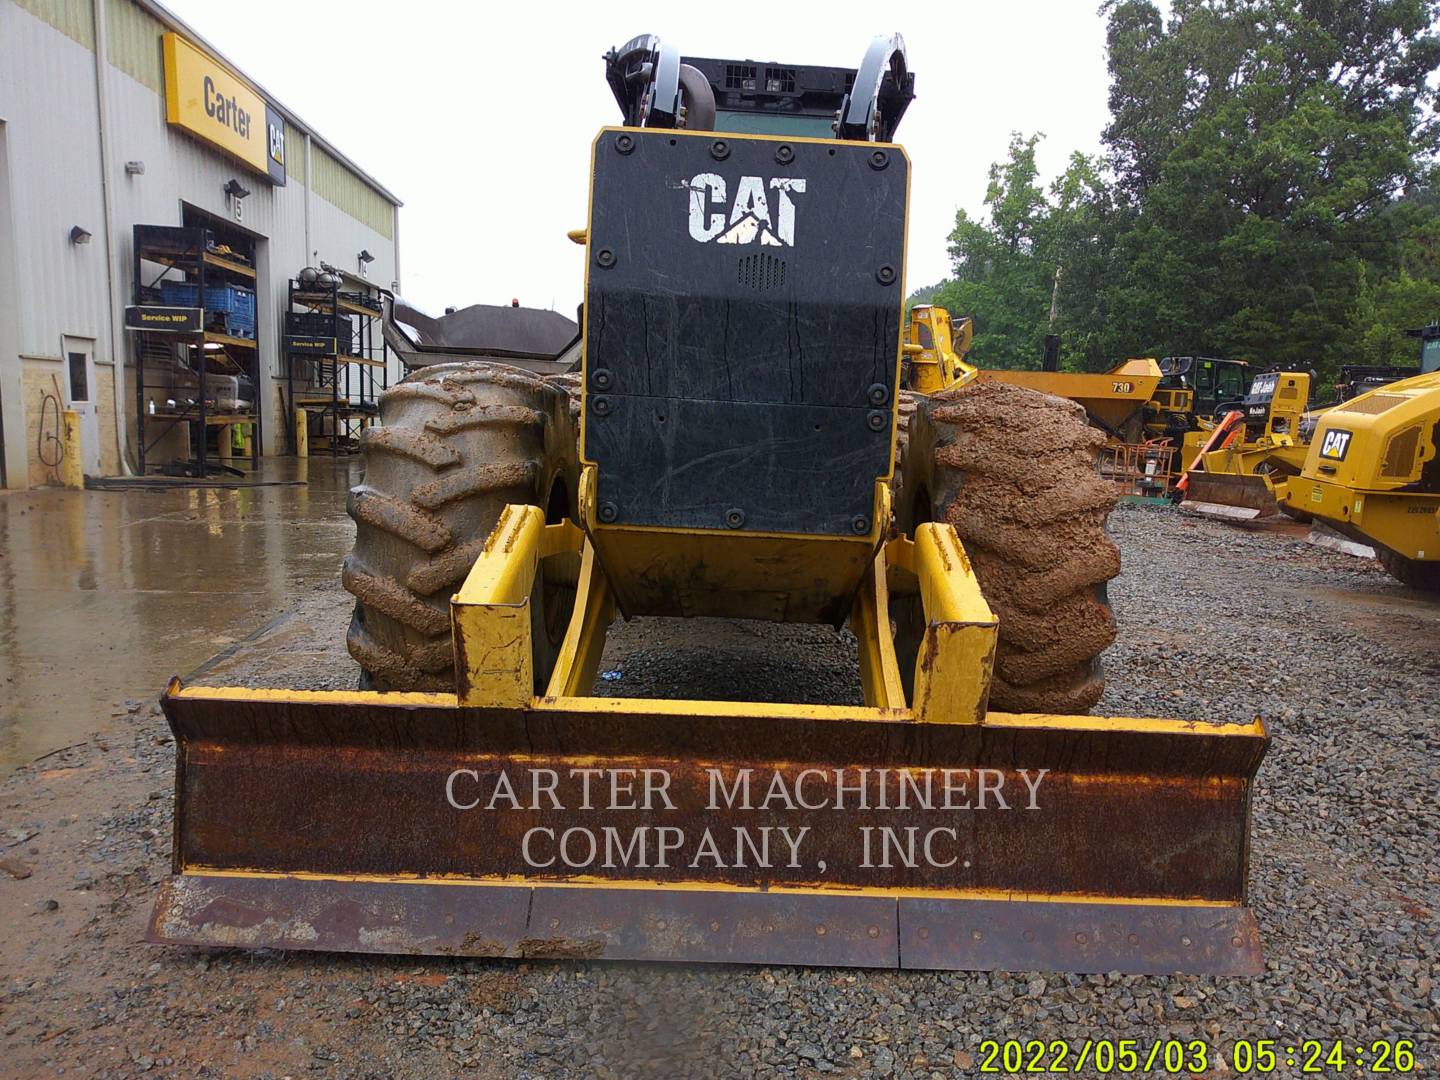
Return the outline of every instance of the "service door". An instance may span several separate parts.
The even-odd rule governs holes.
[[[82,467],[85,475],[96,476],[100,471],[99,459],[100,453],[94,366],[94,341],[87,339],[64,337],[64,363],[66,378],[67,408],[79,414]]]

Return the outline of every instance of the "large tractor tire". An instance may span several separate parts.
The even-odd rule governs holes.
[[[1402,555],[1390,549],[1376,545],[1376,559],[1390,575],[1406,586],[1423,591],[1440,592],[1440,562],[1414,559]]]
[[[547,521],[559,521],[575,512],[576,436],[566,387],[519,369],[495,363],[474,362],[438,365],[422,369],[380,395],[380,425],[366,430],[361,438],[363,481],[349,492],[348,511],[356,525],[356,542],[342,565],[342,584],[357,600],[347,639],[348,650],[361,667],[361,688],[389,690],[448,690],[454,688],[449,599],[464,579],[507,502],[545,507]],[[575,594],[563,579],[546,583],[543,575],[532,600],[536,648],[536,679],[542,683],[564,633]]]
[[[1089,425],[1079,404],[1024,388],[1000,383],[975,383],[922,400],[910,420],[897,517],[907,533],[926,520],[953,524],[970,557],[984,595],[999,620],[999,637],[989,707],[1000,711],[1078,714],[1093,708],[1105,689],[1098,658],[1117,633],[1105,586],[1120,570],[1119,551],[1106,533],[1106,519],[1118,499],[1113,485],[1096,475],[1095,456],[1105,437]]]
[[[925,400],[925,395],[915,391],[901,389],[897,395],[897,422],[894,458],[895,467],[892,474],[891,492],[897,506],[902,499],[904,478],[903,467],[909,441],[909,430],[911,422],[921,402]]]

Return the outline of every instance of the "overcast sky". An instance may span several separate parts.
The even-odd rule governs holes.
[[[913,162],[907,288],[935,283],[949,272],[946,242],[958,206],[976,214],[982,209],[988,165],[1004,154],[1011,131],[1045,133],[1038,162],[1047,180],[1062,171],[1072,150],[1095,152],[1107,115],[1104,28],[1096,0],[859,4],[664,4],[622,15],[613,5],[534,2],[468,4],[433,0],[349,0],[344,4],[250,0],[242,7],[205,0],[166,0],[168,6],[290,109],[402,199],[400,234],[402,294],[437,315],[444,306],[509,301],[572,312],[580,297],[582,258],[564,234],[585,224],[589,145],[600,126],[617,123],[620,115],[603,77],[602,53],[641,32],[656,33],[688,55],[857,67],[872,35],[899,30],[905,39],[918,93],[898,132]]]

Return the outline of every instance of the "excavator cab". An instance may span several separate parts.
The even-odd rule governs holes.
[[[1161,384],[1162,389],[1189,390],[1192,396],[1191,406],[1194,416],[1218,420],[1245,397],[1248,366],[1246,361],[1199,356],[1169,356],[1159,361],[1163,377]]]

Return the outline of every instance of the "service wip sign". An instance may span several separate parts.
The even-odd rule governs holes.
[[[218,62],[173,31],[163,36],[167,122],[221,149],[282,187],[286,182],[285,153],[285,127],[283,117],[259,94]]]

